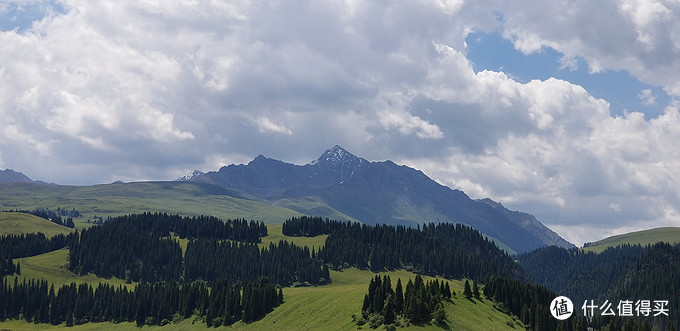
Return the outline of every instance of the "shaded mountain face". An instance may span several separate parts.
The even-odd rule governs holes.
[[[406,166],[400,166],[390,161],[371,162],[353,155],[338,145],[324,152],[317,160],[301,166],[272,159],[260,155],[246,165],[231,165],[223,167],[216,172],[210,172],[194,177],[188,180],[209,183],[232,189],[237,189],[276,204],[284,204],[288,208],[316,216],[338,218],[333,216],[340,214],[367,224],[395,224],[411,226],[428,222],[457,222],[467,224],[502,242],[516,252],[525,252],[541,247],[552,245],[575,247],[550,230],[529,214],[510,211],[490,200],[472,200],[463,192],[438,184],[420,171]],[[308,201],[322,202],[335,211],[324,215],[324,209],[309,210]]]
[[[4,183],[25,182],[35,182],[21,172],[17,172],[11,169],[7,169],[5,170],[0,170],[0,183]]]

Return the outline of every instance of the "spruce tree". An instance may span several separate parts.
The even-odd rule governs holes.
[[[385,301],[385,302],[382,313],[384,317],[384,324],[393,324],[396,318],[395,309],[395,301],[394,297],[390,294]]]
[[[442,295],[446,298],[449,299],[452,297],[452,292],[448,281],[446,281],[444,285],[444,290]]]
[[[463,293],[464,295],[467,299],[471,299],[472,295],[472,293],[469,282],[466,278],[466,280],[464,286],[464,291]]]
[[[71,327],[74,325],[73,312],[73,311],[69,309],[69,310],[66,317],[66,325],[67,327]]]
[[[478,284],[475,279],[475,281],[473,281],[473,285],[472,292],[473,296],[478,299],[480,298],[480,294]]]
[[[395,308],[395,312],[398,314],[402,313],[404,304],[404,299],[402,285],[401,280],[399,277],[398,279],[395,290],[395,298],[394,302]]]

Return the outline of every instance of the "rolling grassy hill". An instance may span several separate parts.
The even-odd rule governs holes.
[[[583,250],[599,253],[610,247],[614,247],[625,244],[629,244],[634,245],[639,244],[643,246],[660,242],[676,243],[680,242],[680,228],[676,227],[662,227],[664,228],[659,228],[634,232],[614,236],[595,242],[589,244],[588,247],[584,247]]]
[[[86,221],[96,216],[103,217],[145,212],[164,212],[189,216],[208,215],[228,219],[242,218],[270,223],[279,223],[293,216],[301,216],[301,213],[283,207],[273,206],[265,202],[248,197],[235,192],[207,184],[184,182],[145,182],[141,183],[109,184],[90,186],[69,186],[26,183],[10,183],[0,184],[0,210],[4,210],[46,208],[55,209],[59,207],[68,209],[75,208],[84,216],[74,220],[77,229],[88,226]]]
[[[29,214],[12,212],[0,212],[0,235],[15,234],[36,233],[41,232],[50,237],[57,234],[67,234],[74,230],[67,227],[59,225],[48,220]]]

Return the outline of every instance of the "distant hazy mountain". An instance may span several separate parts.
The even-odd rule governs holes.
[[[399,166],[391,161],[371,162],[350,153],[338,145],[324,152],[317,160],[301,166],[272,159],[260,155],[246,165],[230,165],[213,172],[193,176],[187,180],[209,183],[228,188],[237,189],[266,200],[275,205],[280,205],[303,213],[324,217],[354,219],[368,224],[385,223],[390,224],[413,225],[428,222],[445,221],[465,223],[502,242],[517,252],[525,252],[540,247],[552,245],[575,247],[528,214],[508,210],[501,205],[489,199],[473,200],[460,190],[453,190],[434,181],[418,170],[405,166]]]
[[[8,169],[4,170],[0,170],[0,183],[26,182],[35,182],[21,172],[17,172],[11,169]]]

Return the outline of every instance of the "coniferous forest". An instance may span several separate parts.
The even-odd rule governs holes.
[[[427,224],[414,228],[410,227],[381,225],[369,226],[351,222],[341,222],[312,217],[300,217],[286,221],[283,226],[284,234],[291,236],[303,236],[323,234],[329,234],[324,247],[318,251],[318,255],[322,261],[335,268],[354,267],[371,270],[375,272],[405,268],[421,274],[451,278],[469,278],[484,282],[494,275],[511,278],[526,279],[526,275],[513,261],[508,254],[501,250],[491,241],[487,239],[478,231],[468,226],[449,223]]]
[[[73,325],[96,321],[134,321],[139,325],[151,324],[159,325],[194,315],[205,320],[208,326],[228,325],[240,320],[247,323],[259,319],[284,301],[281,285],[326,283],[330,280],[328,268],[312,258],[309,251],[283,241],[260,250],[256,243],[268,232],[261,222],[238,220],[223,221],[213,217],[183,217],[158,213],[146,213],[111,218],[102,224],[66,236],[58,235],[48,239],[42,234],[13,235],[0,237],[3,274],[20,273],[20,266],[12,264],[12,259],[40,254],[65,247],[69,247],[68,268],[79,274],[93,273],[101,277],[114,276],[132,282],[139,282],[134,290],[102,284],[95,288],[86,284],[65,286],[57,290],[41,279],[18,283],[16,276],[13,283],[4,276],[0,295],[0,319],[22,318],[29,322]],[[185,257],[173,234],[181,238],[190,238]]]
[[[225,279],[232,282],[268,277],[272,282],[285,286],[295,284],[322,284],[330,281],[328,268],[319,261],[311,257],[309,250],[283,241],[260,250],[256,243],[266,234],[266,227],[260,222],[248,222],[244,220],[224,221],[210,217],[181,217],[158,213],[125,216],[109,219],[103,224],[83,230],[78,238],[69,244],[69,269],[80,274],[91,272],[104,277],[112,276],[131,281],[184,281]],[[170,233],[177,233],[190,239],[183,259],[179,243],[170,237]]]
[[[546,247],[518,256],[521,266],[533,280],[560,294],[569,297],[574,303],[575,309],[580,309],[584,303],[592,301],[601,306],[605,300],[612,303],[615,311],[620,300],[630,301],[634,303],[639,300],[667,300],[671,311],[680,307],[680,245],[659,242],[653,245],[642,246],[638,245],[624,245],[608,248],[599,254],[577,250],[568,250],[556,247]],[[663,330],[680,324],[680,317],[677,313],[642,316],[625,317],[615,316],[599,316],[597,312],[593,324],[598,327],[608,327],[612,330],[626,329],[631,325],[643,328],[645,324]]]
[[[450,287],[447,281],[440,282],[436,279],[425,283],[421,275],[416,275],[415,281],[409,279],[404,291],[400,277],[393,290],[390,276],[376,276],[371,281],[363,301],[361,317],[355,319],[358,325],[368,324],[373,329],[383,324],[393,324],[400,316],[410,323],[421,324],[433,320],[437,322],[443,321],[447,316],[443,306],[443,300],[450,300],[452,295]]]
[[[195,315],[200,318],[204,318],[208,326],[230,325],[238,321],[251,322],[260,318],[283,302],[282,290],[265,278],[248,281],[232,283],[222,280],[211,283],[209,289],[205,282],[178,283],[172,282],[139,283],[133,290],[101,283],[95,288],[86,283],[65,285],[56,291],[53,285],[49,286],[45,280],[18,283],[15,277],[13,285],[4,277],[0,292],[0,320],[22,318],[28,322],[58,324],[64,323],[68,326],[90,322],[136,322],[137,326],[148,325],[162,325]]]

